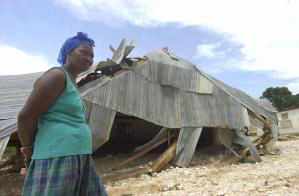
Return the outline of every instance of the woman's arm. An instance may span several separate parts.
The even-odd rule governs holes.
[[[57,69],[52,69],[46,73],[42,76],[35,82],[34,87],[28,99],[23,108],[20,112],[18,116],[18,125],[17,129],[20,141],[23,147],[29,147],[33,145],[35,136],[37,131],[37,124],[38,118],[42,113],[47,111],[48,109],[55,101],[63,91],[65,87],[65,75],[63,70]]]

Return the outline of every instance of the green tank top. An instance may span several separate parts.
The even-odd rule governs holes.
[[[45,159],[73,155],[88,154],[92,154],[92,140],[91,131],[86,121],[85,113],[85,109],[79,93],[75,86],[74,86],[69,74],[63,67],[55,67],[64,71],[66,78],[66,85],[64,90],[58,98],[50,107],[47,112],[41,114],[38,120],[38,131],[35,138],[34,151],[31,159]]]

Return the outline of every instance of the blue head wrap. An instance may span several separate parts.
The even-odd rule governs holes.
[[[66,61],[67,55],[73,50],[80,45],[84,45],[86,44],[92,46],[90,47],[94,47],[94,40],[90,39],[87,34],[82,32],[78,32],[77,35],[77,36],[72,37],[66,40],[62,47],[61,47],[59,55],[57,61],[62,65],[64,65]]]

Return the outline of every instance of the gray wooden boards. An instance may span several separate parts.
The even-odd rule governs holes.
[[[191,127],[187,127],[189,128],[181,128],[179,136],[177,145],[176,156],[173,162],[176,165],[182,167],[188,167],[192,159],[194,153],[200,136],[202,132],[202,127],[197,128]]]

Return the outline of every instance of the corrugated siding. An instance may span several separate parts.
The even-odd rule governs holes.
[[[18,114],[18,113],[23,106],[27,98],[31,92],[35,81],[42,73],[35,73],[31,74],[6,76],[1,76],[0,79],[0,90],[1,88],[0,95],[0,119],[5,119],[16,118]]]
[[[9,135],[17,130],[17,125],[16,123],[17,119],[15,118],[11,119],[3,120],[0,120],[0,139],[4,137],[9,136]]]
[[[256,100],[259,106],[263,107],[264,109],[270,112],[277,113],[275,112],[279,112],[278,111],[272,104],[268,99],[264,98],[262,99],[258,99]]]
[[[215,86],[213,95],[203,95],[192,93],[185,92],[181,92],[181,117],[182,127],[189,127],[214,126],[227,125],[232,128],[241,128],[245,126],[247,122],[247,119],[244,119],[244,107],[237,101]]]
[[[195,70],[193,69],[197,66],[184,59],[175,55],[175,54],[168,52],[166,52],[160,49],[157,49],[145,55],[148,59],[152,59],[153,60],[159,64],[166,65],[170,65],[184,69]]]
[[[167,66],[171,66],[174,70],[177,69],[181,69],[180,73],[188,76],[192,82],[188,83],[188,82],[181,84],[175,84],[175,74],[169,74],[173,76],[172,78],[164,75],[165,80],[170,84],[185,91],[188,91],[200,93],[211,93],[209,92],[212,88],[210,82],[212,83],[221,89],[226,93],[231,96],[243,105],[253,111],[259,114],[264,116],[273,122],[273,135],[277,137],[277,132],[275,127],[277,123],[277,118],[274,112],[275,109],[269,102],[265,103],[265,100],[259,101],[256,100],[240,90],[232,87],[222,82],[203,72],[197,67],[193,64],[184,59],[177,56],[171,53],[160,50],[156,50],[146,55],[149,59],[151,65],[153,61],[156,66],[162,65],[165,67],[167,73]],[[205,87],[200,86],[197,90],[194,90],[195,78],[194,80],[196,74],[205,77],[199,77],[200,79],[203,78],[204,82],[196,83]],[[144,75],[153,81],[156,81],[156,77],[149,77],[146,70]],[[151,74],[156,72],[151,69]],[[187,72],[193,72],[191,74]],[[161,81],[160,84],[164,84]],[[175,73],[177,71],[172,71]]]
[[[247,108],[254,112],[263,116],[272,121],[272,123],[277,125],[277,118],[275,114],[276,113],[271,112],[264,108],[253,98],[248,95],[244,92],[238,89],[232,87],[222,82],[207,74],[203,72],[197,68],[198,71],[205,75],[207,79],[208,79],[218,87],[231,96]],[[275,139],[279,138],[278,137],[278,130],[275,125],[273,125],[272,128],[272,134]]]
[[[133,71],[127,71],[115,77],[110,81],[99,86],[96,80],[92,83],[98,88],[93,88],[91,82],[90,87],[93,91],[81,92],[86,100],[125,114],[138,117],[154,123],[161,126],[170,128],[193,127],[227,125],[232,128],[241,128],[247,125],[248,119],[244,118],[244,112],[245,108],[237,101],[219,88],[215,87],[212,95],[206,94],[201,94],[184,91],[173,87],[163,86],[151,82]]]
[[[232,87],[216,79],[209,75],[202,72],[205,76],[209,79],[217,86],[224,91],[229,95],[230,95],[238,101],[249,109],[259,114],[264,116],[269,119],[277,122],[277,119],[275,114],[267,110],[260,106],[256,100],[248,95],[244,92],[238,89]]]
[[[116,76],[110,81],[101,86],[96,90],[91,91],[87,93],[83,92],[84,96],[83,98],[89,101],[122,113],[135,116],[165,127],[174,128],[180,127],[180,110],[179,91],[174,88],[159,85],[151,82],[139,75],[135,74],[131,71],[128,71]]]
[[[179,137],[178,139],[176,152],[176,156],[174,160],[174,164],[181,167],[188,167],[192,159],[194,153],[200,136],[202,132],[202,127],[198,128],[195,128],[192,127],[188,128],[182,128],[180,131]]]
[[[175,60],[171,59],[168,55],[162,52],[157,51],[151,54],[149,58],[134,69],[135,72],[142,75],[144,77],[154,83],[167,86],[171,86],[186,91],[205,94],[212,94],[214,84],[204,76],[198,72],[195,68],[189,66],[188,69],[181,67],[177,64],[181,65],[184,63],[180,60]]]
[[[22,75],[18,75],[0,76],[0,133],[0,138],[5,137],[16,131],[16,126],[17,118],[18,114],[31,92],[35,81],[42,73],[40,72],[38,73],[26,74]]]
[[[96,104],[92,104],[90,108],[90,113],[88,116],[89,125],[92,131],[92,142],[93,152],[109,140],[111,130],[116,112],[107,108],[101,106]]]

